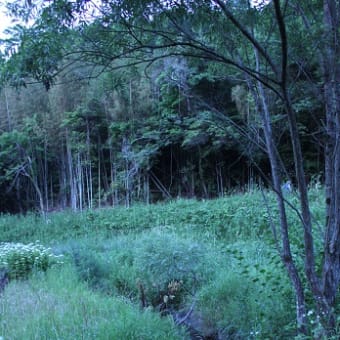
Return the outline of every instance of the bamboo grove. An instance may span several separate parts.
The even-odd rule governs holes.
[[[69,207],[80,209],[122,204],[128,206],[133,202],[151,202],[179,197],[211,198],[224,195],[228,191],[265,183],[271,177],[259,107],[258,96],[242,72],[220,62],[206,51],[201,56],[189,51],[169,51],[165,53],[134,45],[132,27],[109,23],[117,15],[107,2],[103,2],[102,13],[96,13],[89,23],[70,28],[68,11],[56,2],[48,25],[38,21],[32,28],[16,27],[4,45],[9,56],[3,59],[1,103],[0,167],[1,205],[0,210],[14,212],[36,209],[42,212]],[[311,64],[307,75],[300,70],[298,63],[290,63],[289,68],[290,75],[294,80],[295,105],[299,113],[299,124],[306,160],[306,174],[308,180],[321,179],[323,175],[323,148],[318,136],[320,130],[321,104],[314,96],[309,77],[313,75],[315,65]],[[273,114],[275,142],[281,154],[282,175],[285,180],[294,179],[294,170],[288,126],[282,105],[273,96],[268,103]],[[265,26],[270,23],[267,13],[252,9],[248,13],[249,19],[261,15]],[[142,32],[146,44],[158,41],[151,29]],[[215,33],[204,32],[207,44],[220,44]],[[226,31],[231,30],[222,20],[221,13],[211,12]],[[199,15],[196,23],[195,18],[187,18],[198,31],[202,25]],[[18,16],[20,3],[13,1],[10,10]],[[166,14],[161,22],[165,30],[172,23]],[[248,47],[240,46],[238,54],[249,55]],[[236,51],[232,38],[227,38],[229,47]],[[24,8],[34,14],[34,3]],[[240,3],[236,11],[244,11],[245,5]],[[79,14],[86,10],[79,1]],[[124,52],[124,46],[131,46],[132,51]],[[132,35],[119,33],[131,30]],[[12,52],[19,46],[19,53]]]

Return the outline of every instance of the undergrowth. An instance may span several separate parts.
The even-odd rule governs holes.
[[[79,282],[72,268],[66,265],[62,268],[51,269],[46,275],[37,275],[29,281],[21,281],[13,282],[8,286],[0,300],[0,335],[5,339],[17,340],[28,339],[101,339],[99,340],[126,339],[130,340],[137,339],[145,340],[160,339],[186,339],[185,331],[175,325],[171,318],[161,318],[158,314],[146,309],[142,310],[137,306],[125,299],[117,297],[107,297],[90,291],[85,284]]]
[[[53,256],[63,254],[63,267],[53,267],[45,273],[36,271],[25,281],[12,280],[3,293],[0,305],[0,338],[8,339],[65,338],[104,339],[185,339],[188,335],[175,322],[179,323],[189,332],[196,332],[202,336],[218,339],[277,339],[295,338],[295,318],[293,293],[287,275],[279,257],[273,232],[278,227],[275,200],[271,193],[266,192],[266,204],[260,190],[209,201],[180,200],[154,205],[137,205],[130,208],[108,208],[77,213],[67,211],[50,214],[46,222],[37,215],[16,216],[2,215],[0,219],[0,241],[29,243],[39,239],[41,244],[52,248]],[[324,218],[322,193],[315,189],[310,191],[316,239],[316,251],[319,255],[318,262],[322,257],[322,240],[320,230]],[[288,209],[292,250],[299,266],[303,264],[300,221],[293,209]],[[295,207],[298,201],[294,193],[286,198]]]

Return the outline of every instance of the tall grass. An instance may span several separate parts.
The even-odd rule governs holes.
[[[290,284],[277,252],[272,232],[273,227],[278,228],[278,214],[273,193],[266,192],[266,204],[260,190],[209,201],[179,200],[162,204],[150,205],[137,205],[129,209],[121,208],[109,208],[79,213],[68,211],[50,214],[46,222],[34,214],[23,216],[0,216],[0,241],[28,243],[39,239],[42,244],[52,247],[54,254],[63,254],[65,264],[61,267],[48,269],[46,275],[37,272],[26,281],[12,281],[5,291],[0,303],[0,335],[7,339],[184,339],[188,336],[174,324],[170,315],[176,320],[191,311],[183,325],[207,337],[213,335],[222,339],[262,339],[269,338],[282,339],[294,337],[294,300]],[[314,219],[316,250],[322,256],[323,194],[317,187],[310,191],[311,207]],[[298,216],[293,209],[288,208],[288,214],[293,253],[299,264],[304,264],[301,242],[301,225]],[[298,208],[298,199],[294,193],[286,196],[290,204]]]
[[[66,266],[49,270],[46,275],[37,275],[29,281],[23,281],[13,282],[8,286],[0,300],[1,315],[0,320],[0,335],[5,339],[17,340],[28,339],[105,339],[109,340],[120,339],[186,339],[185,332],[174,324],[170,318],[163,318],[149,310],[142,310],[127,300],[122,298],[102,296],[89,290],[85,284],[79,282],[72,268]]]
[[[264,203],[261,192],[255,191],[245,194],[239,194],[220,199],[204,201],[186,200],[181,199],[167,203],[161,203],[153,205],[137,205],[128,209],[121,207],[85,211],[81,213],[69,211],[51,213],[46,222],[39,216],[32,213],[24,216],[0,215],[0,240],[6,242],[32,242],[39,240],[44,243],[58,243],[72,238],[87,237],[111,237],[122,234],[134,233],[148,229],[159,227],[174,230],[178,233],[199,235],[212,242],[221,239],[226,243],[233,242],[238,239],[254,239],[265,236],[271,238],[271,231],[268,223],[271,213],[274,220],[277,215],[274,199],[272,193],[267,193],[270,211]],[[316,220],[323,224],[324,215],[322,198],[324,194],[319,190],[315,189],[311,191],[312,205],[312,210]],[[290,209],[289,214],[292,226],[299,224],[298,216]],[[289,198],[293,205],[298,205],[297,200],[292,194]]]

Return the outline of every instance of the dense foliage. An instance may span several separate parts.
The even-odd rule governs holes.
[[[141,41],[127,34],[139,30],[130,23],[118,20],[114,7],[103,1],[101,10],[90,15],[87,2],[57,1],[41,9],[41,15],[32,27],[17,26],[5,44],[10,57],[3,65],[3,86],[0,113],[1,118],[0,161],[1,211],[21,212],[36,208],[43,212],[68,207],[80,209],[106,205],[130,205],[132,201],[152,202],[177,197],[218,197],[236,187],[250,186],[270,178],[270,170],[265,148],[263,126],[259,116],[258,99],[241,73],[219,59],[228,55],[230,49],[234,49],[240,35],[223,19],[223,13],[209,9],[217,27],[209,32],[203,22],[207,8],[190,2],[186,5],[197,11],[194,17],[178,9],[178,22],[171,23],[172,18],[165,13],[148,22],[138,15],[137,21],[146,28],[138,33]],[[308,178],[322,175],[323,165],[322,148],[317,140],[311,142],[310,136],[317,136],[321,111],[319,101],[314,95],[309,79],[302,75],[293,61],[290,70],[294,88],[294,104],[299,114],[299,127],[302,137]],[[273,115],[274,138],[281,156],[283,176],[287,179],[293,176],[294,169],[287,123],[280,103],[272,99],[270,104]],[[245,10],[246,4],[241,3],[233,9],[245,15],[242,20],[257,23],[264,32],[270,23],[270,11]],[[175,23],[182,28],[191,25],[191,35],[181,37],[188,46],[183,50],[161,50],[162,46],[168,42],[176,47],[179,42],[170,37],[176,34]],[[12,0],[11,10],[16,16],[26,12],[33,16],[39,14],[39,7],[26,7]],[[221,55],[215,58],[213,54],[204,55],[195,49],[195,36],[206,44],[205,49],[214,47]],[[156,37],[152,30],[160,24],[164,30],[164,37]],[[127,2],[126,9],[139,13],[139,5]],[[249,46],[236,48],[241,57],[249,53]],[[77,15],[79,19],[77,26],[70,23]],[[150,5],[149,12],[162,10]],[[231,33],[228,37],[218,35],[223,31]],[[143,44],[154,47],[148,53]],[[15,90],[9,85],[26,86]],[[312,81],[319,82],[317,72]],[[43,84],[28,85],[37,81]]]
[[[62,263],[60,259],[52,253],[50,249],[46,248],[37,242],[33,244],[9,243],[0,243],[0,268],[8,273],[9,279],[15,279],[26,278],[34,271],[45,271],[54,264]]]

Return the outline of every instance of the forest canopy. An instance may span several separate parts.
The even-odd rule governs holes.
[[[256,94],[250,85],[248,76],[255,76],[275,90],[276,82],[268,68],[280,62],[276,44],[278,32],[272,31],[268,37],[266,30],[273,25],[270,5],[255,9],[245,1],[230,2],[229,6],[235,14],[242,15],[242,21],[259,36],[263,51],[272,49],[277,60],[270,60],[264,55],[263,72],[254,71],[255,58],[251,59],[251,44],[239,44],[240,34],[226,18],[222,8],[210,1],[157,2],[153,1],[71,1],[31,2],[12,1],[7,5],[11,15],[21,20],[19,24],[8,30],[9,38],[2,43],[5,49],[2,61],[1,130],[1,163],[2,211],[23,211],[36,207],[46,210],[64,208],[70,206],[75,209],[105,205],[130,204],[132,200],[149,202],[178,196],[208,198],[220,196],[228,191],[265,182],[271,177],[262,124],[258,111],[259,102]],[[315,96],[315,83],[319,82],[311,51],[304,50],[303,58],[311,57],[311,64],[301,69],[297,54],[288,67],[295,107],[299,115],[299,126],[306,159],[306,174],[309,180],[323,178],[323,146],[319,138],[322,110],[320,101]],[[270,95],[269,103],[273,119],[273,134],[281,155],[282,175],[284,180],[295,179],[291,147],[287,122],[282,105],[275,96]],[[293,9],[286,7],[287,17]]]

